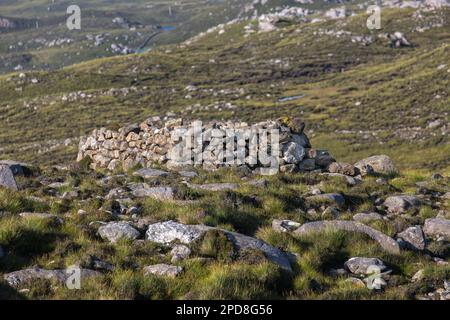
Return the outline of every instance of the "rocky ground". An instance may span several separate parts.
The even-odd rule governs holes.
[[[16,298],[151,299],[257,299],[266,298],[287,299],[449,299],[450,179],[437,173],[430,176],[406,175],[398,171],[388,156],[374,156],[353,164],[334,162],[323,168],[308,172],[281,173],[274,176],[260,176],[243,167],[220,169],[212,172],[199,169],[187,171],[170,171],[164,168],[134,168],[112,172],[90,169],[91,161],[87,158],[64,167],[39,168],[11,161],[0,163],[0,297],[4,299]],[[64,285],[69,276],[64,269],[74,265],[81,267],[82,285],[80,290],[70,290]]]

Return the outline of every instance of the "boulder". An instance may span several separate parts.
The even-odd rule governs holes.
[[[140,184],[131,185],[130,188],[134,197],[141,198],[149,197],[154,199],[163,201],[172,200],[175,198],[175,192],[173,188],[169,187],[151,187],[144,183]]]
[[[388,156],[384,155],[376,155],[359,161],[353,165],[357,168],[362,172],[367,172],[367,166],[371,167],[375,173],[386,174],[390,174],[398,172],[398,171],[393,162]]]
[[[433,238],[442,238],[446,240],[446,241],[450,241],[450,221],[449,219],[437,218],[433,218],[429,219],[426,219],[425,222],[424,226],[423,231],[428,237]]]
[[[384,202],[384,204],[389,212],[393,214],[401,214],[406,212],[409,210],[413,209],[417,209],[420,207],[421,203],[420,199],[414,196],[404,195],[399,195],[397,196],[392,196],[387,198]]]
[[[369,213],[360,213],[356,214],[353,216],[353,220],[359,222],[364,223],[368,223],[372,221],[381,220],[383,219],[383,216],[375,212],[371,212]]]
[[[156,264],[158,265],[153,265],[144,267],[144,275],[148,275],[152,274],[158,276],[163,276],[175,278],[177,276],[183,271],[183,268],[179,266],[175,266],[164,264]]]
[[[322,232],[331,229],[353,232],[363,233],[366,234],[374,240],[377,241],[384,250],[392,254],[400,254],[400,248],[398,244],[395,240],[381,232],[363,224],[357,222],[349,221],[345,221],[335,220],[333,221],[318,221],[306,223],[301,226],[301,227],[294,231],[294,234],[298,236],[302,236],[317,232]]]
[[[374,269],[370,268],[374,266],[379,268],[378,270],[381,272],[385,271],[387,268],[381,260],[377,258],[357,257],[353,257],[348,260],[344,265],[351,273],[359,275],[367,275],[373,273]]]
[[[18,190],[18,187],[12,171],[11,170],[9,166],[5,165],[0,165],[0,187],[3,187],[16,191]]]
[[[407,248],[414,250],[424,250],[425,248],[425,238],[421,227],[419,226],[412,226],[403,231],[397,235],[397,238],[402,240],[401,244],[405,246]]]
[[[198,239],[206,232],[210,230],[219,230],[225,233],[229,240],[232,241],[237,251],[243,250],[248,248],[262,251],[269,260],[278,265],[283,269],[287,271],[292,272],[291,266],[287,257],[283,252],[261,240],[240,234],[216,228],[203,225],[186,225],[171,221],[167,221],[149,225],[146,235],[146,239],[155,242],[165,244],[169,244],[174,241],[178,241],[184,244],[189,244]]]
[[[69,278],[73,273],[65,270],[48,270],[37,268],[30,268],[9,273],[4,275],[4,279],[9,285],[13,287],[17,287],[25,282],[30,281],[41,279],[47,279],[55,281],[61,284],[65,284]],[[99,276],[101,275],[101,273],[93,270],[87,269],[81,269],[81,280]]]
[[[148,168],[143,168],[133,173],[134,176],[138,176],[143,178],[146,179],[154,178],[159,177],[166,177],[168,176],[168,172],[156,169]]]
[[[101,226],[98,230],[99,235],[104,239],[108,239],[111,243],[115,243],[121,239],[125,239],[134,240],[140,237],[140,232],[127,223],[125,222],[110,222],[105,225]]]

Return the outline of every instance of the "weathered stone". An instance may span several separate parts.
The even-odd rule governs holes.
[[[196,172],[192,171],[181,171],[179,172],[180,176],[181,176],[185,178],[193,178],[198,176],[198,174]]]
[[[0,162],[0,166],[8,166],[14,176],[29,176],[35,168],[32,165],[20,162],[8,160],[1,160]]]
[[[345,199],[341,194],[337,193],[329,193],[327,194],[320,194],[308,197],[307,200],[315,203],[317,202],[321,202],[331,204],[335,204],[336,206],[341,207],[345,205]]]
[[[125,198],[129,196],[129,191],[124,188],[119,187],[117,188],[111,189],[105,197],[106,200],[119,199]]]
[[[366,234],[374,240],[378,242],[383,249],[392,254],[400,254],[400,248],[397,242],[393,239],[381,232],[363,224],[357,222],[349,221],[345,221],[335,220],[333,221],[318,221],[306,223],[301,226],[301,227],[294,231],[294,234],[300,236],[306,235],[317,232],[322,232],[328,229],[343,230],[343,231],[363,233]]]
[[[165,244],[169,244],[174,241],[178,241],[184,244],[189,244],[198,239],[206,232],[209,230],[219,230],[225,233],[225,234],[234,245],[237,251],[249,248],[262,251],[268,259],[288,271],[292,271],[289,261],[284,253],[261,240],[240,234],[202,225],[186,225],[171,221],[164,222],[153,224],[149,226],[146,235],[146,239],[155,242]]]
[[[177,261],[183,260],[189,257],[191,253],[191,249],[188,246],[184,245],[177,245],[175,246],[174,246],[170,253],[172,257],[172,258],[171,262],[174,263],[179,262]]]
[[[408,210],[417,209],[421,204],[421,200],[414,196],[402,195],[398,195],[400,196],[393,196],[389,197],[385,200],[384,204],[389,212],[395,214],[399,214],[407,212]]]
[[[377,258],[354,257],[348,260],[344,265],[351,273],[361,275],[367,275],[373,273],[374,271],[373,267],[377,267],[380,272],[384,272],[387,268],[381,260]]]
[[[145,183],[143,184],[139,184],[131,185],[130,188],[132,191],[132,195],[135,197],[140,198],[149,197],[158,200],[165,201],[169,200],[173,200],[175,196],[175,192],[173,188],[169,187],[150,187],[146,184]]]
[[[174,278],[175,277],[179,275],[183,270],[183,268],[179,266],[173,266],[165,264],[156,264],[158,265],[153,265],[145,267],[144,268],[144,275],[151,275],[149,274],[160,276],[165,276]]]
[[[407,248],[409,248],[415,250],[424,250],[425,248],[425,240],[423,232],[421,227],[419,226],[414,226],[408,228],[402,232],[397,235],[397,238],[402,239]]]
[[[435,238],[439,238],[441,237],[448,241],[450,241],[450,221],[449,219],[437,218],[433,218],[429,219],[426,219],[425,222],[424,226],[423,231],[428,237]]]
[[[371,212],[369,213],[360,213],[356,214],[353,216],[353,220],[359,222],[363,223],[367,223],[378,220],[382,220],[383,218],[383,216],[375,212]]]
[[[378,156],[373,156],[359,161],[353,166],[357,167],[360,171],[367,171],[367,166],[371,167],[375,173],[386,174],[390,174],[398,172],[398,171],[393,162],[388,156],[384,155],[376,155]]]
[[[115,243],[121,239],[134,240],[140,237],[140,232],[134,228],[129,224],[125,222],[111,222],[107,224],[102,226],[98,230],[99,235],[104,239],[108,239],[111,243]]]
[[[299,223],[294,221],[286,220],[280,220],[276,219],[272,221],[272,229],[278,232],[290,232],[294,231],[300,227],[302,225]]]
[[[288,143],[283,145],[282,148],[283,157],[282,159],[288,164],[297,164],[301,162],[306,155],[306,150],[301,145],[294,142],[290,142]]]
[[[143,168],[133,173],[133,175],[141,177],[145,179],[153,178],[158,177],[164,177],[168,176],[168,172],[156,169],[148,168]]]
[[[359,174],[359,169],[352,165],[348,163],[338,162],[332,162],[328,167],[328,171],[331,173],[336,173],[345,175],[350,176],[355,176]]]
[[[48,270],[37,268],[33,268],[31,269],[26,269],[13,272],[4,275],[4,279],[9,285],[13,287],[17,287],[25,282],[30,281],[41,279],[46,279],[55,281],[61,284],[65,284],[69,278],[73,273],[73,271],[67,270]],[[101,273],[93,270],[87,269],[81,269],[81,280],[101,276]]]
[[[0,187],[3,187],[16,191],[18,190],[18,187],[12,171],[11,170],[8,165],[0,165]]]
[[[425,276],[425,270],[423,269],[421,269],[417,271],[413,276],[411,280],[413,282],[418,282],[423,280]]]

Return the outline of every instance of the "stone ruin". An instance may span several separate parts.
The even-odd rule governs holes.
[[[304,132],[305,124],[298,119],[283,118],[274,121],[270,120],[251,125],[244,122],[237,123],[229,122],[211,122],[203,124],[198,121],[187,123],[180,119],[171,119],[164,121],[159,117],[152,117],[141,123],[123,127],[116,131],[104,128],[96,129],[88,137],[81,137],[77,162],[89,157],[92,161],[90,166],[94,169],[105,168],[112,171],[122,168],[126,171],[138,165],[148,168],[157,165],[164,165],[170,170],[184,170],[194,167],[201,167],[207,170],[213,170],[226,166],[246,167],[256,173],[261,173],[268,168],[283,172],[308,171],[325,169],[336,160],[326,151],[313,149],[308,138]],[[192,152],[182,153],[190,148]],[[187,134],[191,134],[188,139],[184,138]]]

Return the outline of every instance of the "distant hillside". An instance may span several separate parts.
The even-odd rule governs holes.
[[[420,18],[415,8],[383,10],[382,29],[370,31],[365,26],[367,15],[363,13],[341,19],[323,19],[314,23],[300,21],[278,24],[273,32],[259,32],[257,20],[248,20],[217,28],[194,41],[178,45],[163,46],[145,54],[100,59],[47,73],[43,72],[7,75],[0,77],[0,126],[0,157],[39,162],[57,163],[75,158],[78,137],[100,126],[113,127],[140,120],[151,115],[163,115],[170,112],[185,118],[260,120],[286,115],[303,117],[307,124],[307,130],[315,145],[329,149],[337,158],[351,161],[367,155],[387,153],[402,167],[431,170],[450,168],[449,121],[450,33],[448,8],[432,11],[420,11]],[[412,46],[399,48],[391,46],[387,36],[396,32],[402,32]]]

